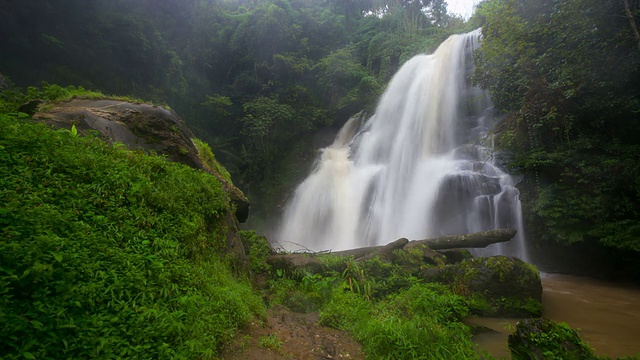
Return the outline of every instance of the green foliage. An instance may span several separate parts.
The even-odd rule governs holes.
[[[355,52],[353,48],[346,47],[332,53],[320,60],[314,69],[318,72],[318,83],[323,90],[324,97],[329,100],[329,104],[337,109],[341,109],[350,104],[356,103],[360,101],[372,101],[381,92],[381,88],[376,78],[368,73],[364,67],[360,64],[355,56]]]
[[[639,189],[640,170],[636,160],[640,155],[637,139],[640,134],[637,118],[640,93],[637,77],[640,72],[640,53],[629,29],[629,21],[623,15],[623,2],[611,0],[592,0],[541,2],[518,0],[490,0],[482,3],[478,10],[478,19],[482,21],[483,42],[476,56],[475,81],[490,92],[497,107],[507,114],[499,132],[499,144],[514,153],[513,170],[524,174],[527,181],[522,187],[524,203],[537,239],[566,242],[597,241],[604,245],[637,252],[640,248],[637,230],[640,226]]]
[[[515,333],[509,336],[509,346],[513,359],[517,360],[536,359],[563,360],[594,360],[598,358],[593,354],[593,350],[587,344],[583,342],[579,335],[565,323],[557,323],[544,319],[532,319],[517,324]]]
[[[468,359],[479,358],[474,352],[469,329],[459,321],[470,313],[464,297],[453,294],[447,286],[423,283],[409,273],[400,271],[398,266],[376,258],[358,263],[351,258],[342,258],[329,255],[321,257],[323,266],[319,273],[314,274],[283,271],[274,272],[275,279],[270,282],[270,302],[284,305],[295,311],[305,312],[318,310],[320,324],[349,332],[361,343],[369,359],[438,359],[461,358]]]
[[[17,111],[20,106],[30,101],[39,100],[44,103],[38,106],[45,108],[56,102],[67,101],[74,98],[97,99],[109,99],[127,101],[140,104],[142,100],[126,96],[105,95],[99,92],[87,90],[81,86],[76,87],[72,85],[65,87],[59,85],[43,82],[40,87],[31,86],[23,91],[19,88],[11,87],[0,92],[0,113],[8,113]]]
[[[125,150],[120,146],[111,146],[94,137],[77,137],[67,131],[53,131],[42,125],[29,123],[10,115],[0,115],[0,227],[2,234],[0,242],[0,322],[0,351],[5,359],[30,358],[213,358],[222,344],[233,336],[236,329],[265,312],[262,303],[245,280],[235,278],[218,253],[227,244],[222,220],[229,208],[228,198],[217,180],[209,175],[163,159]]]
[[[349,330],[362,344],[369,359],[433,359],[458,358],[473,359],[479,357],[474,353],[469,329],[459,322],[459,318],[468,312],[463,298],[452,294],[444,287],[431,284],[418,284],[381,302],[371,302],[353,293],[336,293],[327,305],[320,311],[320,323],[340,329]]]
[[[254,231],[243,230],[239,232],[239,234],[247,251],[247,256],[249,257],[251,268],[255,273],[262,273],[267,271],[270,269],[270,265],[266,261],[272,252],[271,247],[266,237],[259,235]]]
[[[338,279],[334,277],[324,277],[318,274],[307,274],[300,276],[291,273],[289,276],[277,277],[269,282],[269,287],[271,292],[270,303],[283,305],[294,311],[306,313],[316,311],[320,308],[332,298],[333,291],[337,288],[342,288]]]
[[[169,104],[181,114],[198,137],[211,145],[219,161],[232,172],[234,179],[252,200],[253,214],[272,213],[269,208],[280,202],[282,192],[273,190],[274,185],[296,181],[300,170],[286,163],[298,153],[303,158],[318,145],[313,140],[314,132],[328,126],[336,127],[350,116],[365,108],[372,108],[384,85],[401,64],[417,53],[430,51],[450,34],[461,30],[461,23],[447,14],[444,0],[400,1],[274,0],[242,2],[224,1],[124,1],[87,3],[80,0],[70,0],[56,6],[10,3],[3,8],[4,34],[13,41],[0,42],[0,70],[24,87],[44,81],[65,85],[48,91],[57,100],[80,96],[102,96],[64,87],[71,83],[113,94],[127,94]],[[26,100],[26,93],[18,101],[5,90],[10,105],[4,110],[0,95],[0,112],[15,112]],[[46,94],[30,94],[42,99]]]
[[[258,341],[261,347],[275,351],[282,351],[283,345],[282,341],[279,338],[276,334],[273,334],[269,335],[261,336]]]
[[[218,162],[209,145],[203,141],[196,138],[191,139],[198,150],[198,154],[204,165],[207,168],[215,174],[218,174],[225,179],[231,183],[231,176],[227,170]]]

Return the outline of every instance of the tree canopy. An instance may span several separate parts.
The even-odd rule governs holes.
[[[68,86],[74,85],[109,93],[132,96],[166,103],[177,110],[200,137],[207,141],[255,203],[260,201],[260,193],[278,170],[279,164],[295,147],[291,139],[305,139],[322,127],[341,124],[353,114],[374,104],[384,85],[403,62],[416,53],[428,51],[453,32],[462,30],[462,20],[447,14],[444,0],[401,1],[391,0],[171,0],[147,1],[143,0],[91,1],[70,0],[49,2],[3,2],[0,6],[0,36],[8,41],[0,42],[0,72],[20,86],[38,85],[42,81]]]
[[[640,53],[622,0],[561,0],[555,1],[489,0],[480,5],[476,17],[485,23],[482,27],[483,41],[476,58],[476,82],[491,92],[495,105],[507,115],[500,132],[500,144],[514,152],[515,158],[511,168],[526,175],[528,208],[538,227],[537,236],[557,239],[563,242],[594,241],[616,247],[640,251],[640,167],[637,160],[640,156],[640,121]],[[631,7],[637,23],[640,14],[637,1],[631,1]]]

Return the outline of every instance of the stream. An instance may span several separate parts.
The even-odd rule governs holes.
[[[542,273],[543,293],[542,297],[543,309],[543,317],[559,322],[564,322],[580,333],[583,338],[594,350],[597,355],[615,358],[625,356],[640,355],[640,288],[621,285],[580,276]],[[468,320],[467,324],[487,327],[495,331],[476,335],[473,340],[481,351],[486,351],[497,359],[510,358],[507,342],[508,335],[513,332],[518,319],[484,318],[473,318]]]

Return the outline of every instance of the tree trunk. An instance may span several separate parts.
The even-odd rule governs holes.
[[[441,250],[459,248],[482,248],[494,243],[509,241],[515,236],[517,230],[511,229],[496,229],[483,232],[461,235],[449,236],[431,239],[419,240],[409,242],[406,238],[402,238],[383,246],[375,246],[328,253],[296,253],[272,255],[267,259],[267,263],[277,269],[290,269],[303,268],[313,273],[318,271],[322,266],[322,262],[316,257],[328,254],[342,257],[353,256],[356,262],[369,260],[377,256],[389,260],[392,251],[399,249],[406,249],[421,244],[425,244],[433,250]]]
[[[511,240],[518,232],[514,229],[497,229],[488,231],[462,235],[454,235],[437,238],[421,240],[411,241],[410,244],[419,243],[425,244],[434,250],[439,250],[459,248],[482,248],[494,243],[505,242]],[[398,243],[398,240],[386,246],[379,246],[360,248],[336,252],[332,252],[331,255],[342,256],[353,256],[356,260],[380,251],[385,252],[384,248],[390,245]]]
[[[412,241],[411,243],[422,243],[434,250],[439,250],[459,248],[483,248],[491,244],[496,243],[509,241],[516,235],[517,231],[514,229],[497,229],[488,231],[462,235],[447,236],[439,238]]]
[[[626,15],[628,19],[637,43],[638,48],[640,51],[640,34],[637,27],[635,20],[630,8],[628,0],[622,0],[624,4],[625,10]]]

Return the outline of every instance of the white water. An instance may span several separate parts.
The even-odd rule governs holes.
[[[507,244],[496,244],[487,248],[488,254],[502,253],[527,259],[523,249],[522,223],[518,193],[512,178],[496,166],[496,155],[491,149],[492,140],[489,133],[494,121],[490,101],[483,91],[471,85],[472,53],[478,42],[479,30],[468,34],[451,36],[431,55],[419,55],[408,61],[392,79],[373,116],[367,120],[355,118],[347,122],[332,145],[324,149],[312,174],[298,187],[292,200],[287,206],[277,241],[287,250],[339,250],[388,243],[399,238],[417,239],[481,231],[502,227],[517,228],[518,237]]]

